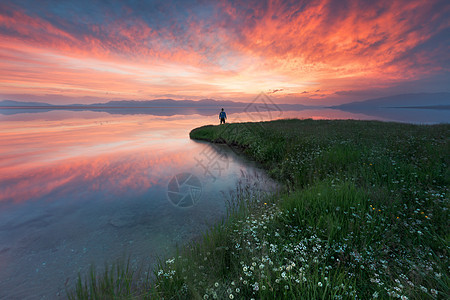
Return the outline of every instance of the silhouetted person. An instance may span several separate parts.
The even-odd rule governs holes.
[[[226,114],[224,111],[223,107],[222,110],[219,114],[220,124],[225,124],[226,122],[225,120],[227,119]]]

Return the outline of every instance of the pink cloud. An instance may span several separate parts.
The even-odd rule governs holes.
[[[0,70],[0,85],[4,94],[57,94],[99,97],[107,95],[118,98],[142,99],[161,94],[179,94],[196,97],[230,97],[248,99],[262,91],[279,90],[277,95],[300,95],[305,91],[321,90],[317,97],[325,97],[341,90],[357,90],[374,83],[378,86],[391,86],[407,80],[415,80],[444,71],[438,59],[449,50],[441,47],[433,50],[416,50],[438,33],[449,28],[450,22],[444,17],[450,11],[449,6],[439,7],[440,1],[385,1],[367,2],[355,1],[339,2],[327,0],[308,2],[303,5],[273,0],[264,5],[257,1],[253,3],[219,2],[207,17],[193,13],[181,24],[175,19],[165,27],[157,28],[141,18],[131,18],[132,10],[124,6],[125,17],[102,23],[85,24],[82,31],[70,31],[64,21],[54,22],[16,8],[4,8],[9,13],[0,13]]]

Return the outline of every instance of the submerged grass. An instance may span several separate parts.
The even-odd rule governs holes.
[[[130,265],[130,260],[121,259],[110,266],[106,265],[100,273],[93,264],[87,277],[83,279],[79,273],[75,289],[67,291],[68,299],[133,299],[143,291],[148,289],[149,276],[142,277],[144,274],[141,269],[136,270]]]
[[[151,285],[137,288],[124,289],[125,293],[109,288],[111,297],[160,298],[171,299],[275,299],[351,299],[360,298],[449,299],[449,201],[450,125],[414,125],[369,121],[281,120],[272,122],[231,124],[201,127],[190,132],[191,138],[229,144],[263,165],[271,175],[285,186],[284,192],[270,195],[259,192],[258,186],[242,185],[230,200],[228,218],[211,229],[200,242],[187,245],[174,257],[161,262],[155,270]],[[105,298],[95,296],[98,290],[88,280],[84,283],[80,280],[73,298]],[[117,286],[106,274],[102,280]]]

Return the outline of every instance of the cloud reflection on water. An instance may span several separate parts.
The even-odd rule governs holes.
[[[186,157],[191,156],[199,149],[188,138],[189,128],[182,119],[174,122],[157,120],[144,116],[110,116],[103,121],[78,118],[58,121],[49,121],[37,120],[24,122],[6,121],[0,132],[0,182],[3,190],[0,196],[0,201],[7,200],[17,202],[40,198],[56,190],[61,194],[66,194],[79,189],[90,191],[105,191],[117,195],[126,191],[142,192],[155,184],[167,181],[172,174],[169,170],[182,168],[187,162]]]
[[[106,191],[113,195],[119,195],[125,191],[142,192],[156,184],[162,184],[173,175],[168,170],[188,168],[187,159],[200,151],[188,138],[188,131],[197,126],[217,123],[216,115],[208,116],[191,115],[157,116],[143,114],[129,115],[112,115],[105,112],[70,111],[53,111],[28,114],[2,116],[2,127],[0,131],[0,185],[2,189],[0,201],[11,201],[15,203],[38,199],[57,191],[52,197],[73,192],[80,188],[89,191]],[[407,113],[416,117],[428,118],[433,111],[427,111],[426,115],[416,110],[390,111],[388,116],[373,116],[356,112],[348,112],[331,109],[309,109],[296,111],[283,111],[278,116],[282,118],[345,119],[366,119],[395,120],[395,112],[400,120],[408,120],[407,116],[399,113]],[[228,122],[239,122],[253,119],[249,113],[230,113]],[[258,114],[260,120],[268,120],[270,115]]]

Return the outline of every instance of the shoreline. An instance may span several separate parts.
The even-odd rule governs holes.
[[[405,297],[434,299],[448,294],[448,277],[445,266],[448,261],[447,248],[447,210],[449,206],[448,191],[449,178],[444,167],[449,163],[446,152],[449,146],[450,124],[417,125],[371,121],[334,120],[280,120],[260,123],[242,123],[200,127],[191,131],[190,138],[225,144],[238,148],[248,158],[261,164],[269,175],[285,186],[286,190],[278,195],[261,195],[251,187],[241,190],[226,219],[212,228],[201,241],[187,245],[174,257],[162,262],[154,271],[155,279],[150,287],[139,289],[142,296],[189,298],[262,298],[342,298]]]

